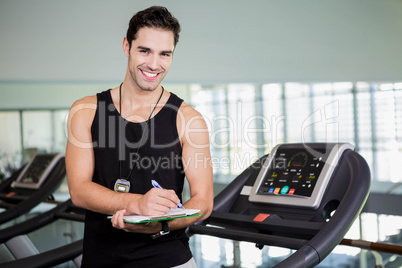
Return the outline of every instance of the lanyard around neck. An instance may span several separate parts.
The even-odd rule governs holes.
[[[122,178],[122,162],[124,162],[120,160],[119,163],[119,179],[126,180],[128,181],[133,171],[134,167],[134,164],[130,170],[129,174],[126,179]],[[162,91],[156,103],[147,120],[147,125],[158,104],[161,99],[164,92],[164,88],[162,86]],[[122,118],[123,118],[122,113],[121,96],[121,92],[122,84],[123,84],[122,82],[119,88],[119,107],[120,111],[119,111]],[[141,136],[141,141],[144,135],[145,131],[145,130],[144,130]],[[140,146],[138,146],[136,153],[137,155],[140,148]]]

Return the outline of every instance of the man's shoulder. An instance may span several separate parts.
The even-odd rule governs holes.
[[[180,138],[182,142],[182,146],[189,145],[185,148],[200,148],[209,144],[208,138],[209,136],[207,123],[203,115],[184,101],[180,107],[179,120],[177,120],[177,124]]]
[[[93,119],[96,112],[97,106],[97,98],[96,94],[91,96],[87,96],[80,99],[74,102],[70,109],[69,114],[69,118],[74,118],[81,119],[85,121],[92,122]]]
[[[97,97],[96,95],[92,95],[90,96],[86,96],[80,99],[79,99],[73,103],[72,107],[79,106],[85,106],[87,105],[92,107],[92,106],[97,104]]]
[[[191,118],[195,116],[201,116],[201,114],[195,109],[189,105],[184,101],[183,101],[181,105],[179,110],[185,117],[186,119]]]
[[[182,105],[180,107],[179,114],[183,116],[180,118],[185,119],[180,122],[186,129],[196,128],[201,129],[207,128],[206,124],[205,119],[201,113],[183,101]]]

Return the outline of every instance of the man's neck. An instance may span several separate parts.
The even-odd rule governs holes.
[[[138,87],[138,85],[129,82],[124,81],[122,87],[121,91],[122,97],[121,95],[122,104],[128,104],[133,107],[134,106],[145,106],[149,107],[149,105],[156,102],[160,95],[162,91],[162,86],[158,84],[157,88],[151,91],[149,90],[145,90]]]

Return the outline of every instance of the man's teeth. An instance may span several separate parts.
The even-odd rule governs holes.
[[[149,77],[154,77],[158,74],[156,73],[150,73],[143,71],[144,74]]]

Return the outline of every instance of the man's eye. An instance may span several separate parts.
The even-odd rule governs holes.
[[[140,53],[146,53],[146,54],[150,52],[147,50],[140,50]]]

